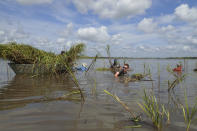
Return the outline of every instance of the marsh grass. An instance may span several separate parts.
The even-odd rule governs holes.
[[[96,60],[97,62],[98,54],[96,54],[96,55],[92,61],[91,62],[87,69],[85,74],[87,74],[90,69],[94,68],[95,64]]]
[[[191,109],[189,109],[188,100],[187,101],[186,90],[185,93],[185,108],[183,105],[181,106],[183,114],[184,120],[187,126],[186,130],[189,131],[191,123],[197,120],[197,118],[195,118],[197,111],[197,102],[195,103]]]
[[[72,66],[74,62],[84,50],[85,46],[83,43],[80,43],[71,47],[68,51],[64,51],[64,53],[60,54],[55,54],[51,52],[47,52],[42,50],[40,50],[29,45],[22,44],[18,44],[14,42],[10,42],[12,43],[4,44],[0,44],[0,58],[6,59],[16,64],[32,64],[34,65],[32,70],[33,73],[35,69],[34,68],[45,68],[49,71],[53,73],[53,74],[62,73],[61,71],[64,70],[66,66]]]
[[[110,71],[112,69],[109,68],[104,67],[100,68],[96,68],[96,71]]]
[[[112,66],[111,56],[110,51],[110,45],[107,45],[105,49],[108,56],[108,61],[109,59],[110,66]]]
[[[144,90],[143,104],[139,103],[138,104],[139,106],[152,121],[153,125],[159,130],[162,130],[163,126],[164,123],[169,124],[170,120],[170,115],[169,111],[167,111],[164,105],[158,103],[156,98],[153,94],[151,95],[147,95],[146,91]]]
[[[137,122],[136,123],[141,121],[141,116],[139,115],[137,116],[135,112],[133,112],[123,101],[122,102],[118,96],[112,94],[106,90],[104,90],[105,93],[111,96],[119,103],[123,106],[125,110],[129,112],[132,117],[131,119],[133,122]]]

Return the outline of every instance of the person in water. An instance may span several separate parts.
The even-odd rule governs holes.
[[[172,70],[174,71],[182,71],[182,65],[181,64],[177,64],[177,67]]]
[[[114,77],[115,75],[115,77],[124,76],[122,75],[127,74],[127,72],[129,69],[129,64],[124,64],[123,68],[119,71],[115,73]]]
[[[114,62],[112,66],[111,64],[111,68],[119,68],[120,66],[120,65],[117,59],[114,59]]]

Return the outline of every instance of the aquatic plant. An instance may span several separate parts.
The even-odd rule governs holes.
[[[101,68],[96,68],[96,71],[110,71],[110,68],[103,67]]]
[[[82,43],[80,43],[71,47],[70,50],[66,51],[62,51],[62,53],[57,55],[53,53],[40,50],[29,45],[22,44],[18,44],[14,42],[10,42],[12,43],[4,44],[0,44],[0,58],[6,59],[16,64],[32,64],[36,65],[33,67],[41,67],[43,66],[49,70],[53,73],[58,73],[61,69],[65,69],[65,66],[72,66],[74,61],[77,59],[84,49],[85,47],[86,46]]]
[[[141,117],[139,114],[138,116],[126,105],[123,101],[122,102],[118,96],[112,94],[106,90],[104,90],[105,93],[111,96],[124,107],[124,109],[130,113],[132,117],[131,120],[135,122],[137,122],[141,121]]]
[[[108,59],[111,67],[112,65],[111,57],[110,50],[110,45],[107,45],[105,51],[106,49],[107,56],[108,54]]]
[[[187,125],[187,129],[186,127],[187,131],[189,131],[191,123],[195,120],[197,120],[197,118],[194,118],[197,112],[197,102],[195,103],[191,109],[192,110],[189,109],[187,97],[185,92],[185,108],[183,105],[181,106],[182,108],[184,119],[184,120]]]
[[[156,98],[153,94],[151,95],[147,95],[146,91],[144,90],[143,104],[139,103],[138,104],[139,106],[146,114],[152,121],[153,125],[159,130],[161,130],[163,128],[163,124],[165,123],[169,123],[170,119],[170,116],[169,111],[167,111],[164,105],[158,103]]]
[[[81,97],[83,101],[85,100],[82,90],[80,87],[79,81],[77,79],[74,73],[71,68],[71,67],[66,65],[67,72],[68,72],[72,79],[72,80],[76,86],[80,93]]]
[[[86,75],[88,71],[92,68],[94,68],[96,60],[97,60],[98,56],[98,54],[96,54],[96,55],[93,59],[86,71]]]

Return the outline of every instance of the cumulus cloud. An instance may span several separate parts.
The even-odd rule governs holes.
[[[150,0],[82,0],[74,0],[72,1],[78,10],[78,11],[82,13],[86,13],[89,11],[93,11],[93,13],[98,15],[102,18],[116,18],[131,17],[145,13],[145,10],[151,7],[152,1]]]
[[[64,38],[59,38],[56,40],[58,41],[56,42],[61,44],[65,42],[67,40]]]
[[[0,36],[3,36],[5,33],[3,30],[0,30]]]
[[[144,18],[143,20],[139,22],[138,26],[138,30],[139,29],[147,33],[151,33],[155,31],[157,27],[157,23],[153,22],[153,19],[151,18]]]
[[[179,6],[175,9],[175,13],[174,14],[179,18],[184,21],[189,22],[195,22],[196,25],[197,23],[197,8],[188,8],[190,7],[186,4],[183,4]]]
[[[18,4],[27,5],[40,4],[49,4],[53,2],[53,0],[16,0],[16,2],[20,3]]]
[[[195,45],[197,45],[197,38],[192,36],[188,36],[186,39],[191,43]]]
[[[9,29],[0,30],[0,42],[3,43],[7,43],[13,41],[21,42],[22,41],[28,38],[29,38],[29,34],[28,33],[24,31],[22,27],[16,27],[18,28],[14,28],[7,30]]]
[[[69,37],[73,34],[73,30],[74,26],[73,23],[69,23],[69,25],[68,23],[66,27],[61,34],[61,36],[68,37]]]
[[[77,32],[79,38],[81,38],[81,39],[93,42],[98,42],[102,43],[107,42],[110,38],[110,36],[107,31],[107,27],[103,26],[102,26],[98,28],[93,27],[83,28],[79,28]]]

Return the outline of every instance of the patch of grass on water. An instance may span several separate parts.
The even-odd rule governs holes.
[[[110,68],[103,67],[101,68],[96,68],[96,71],[110,71]]]

